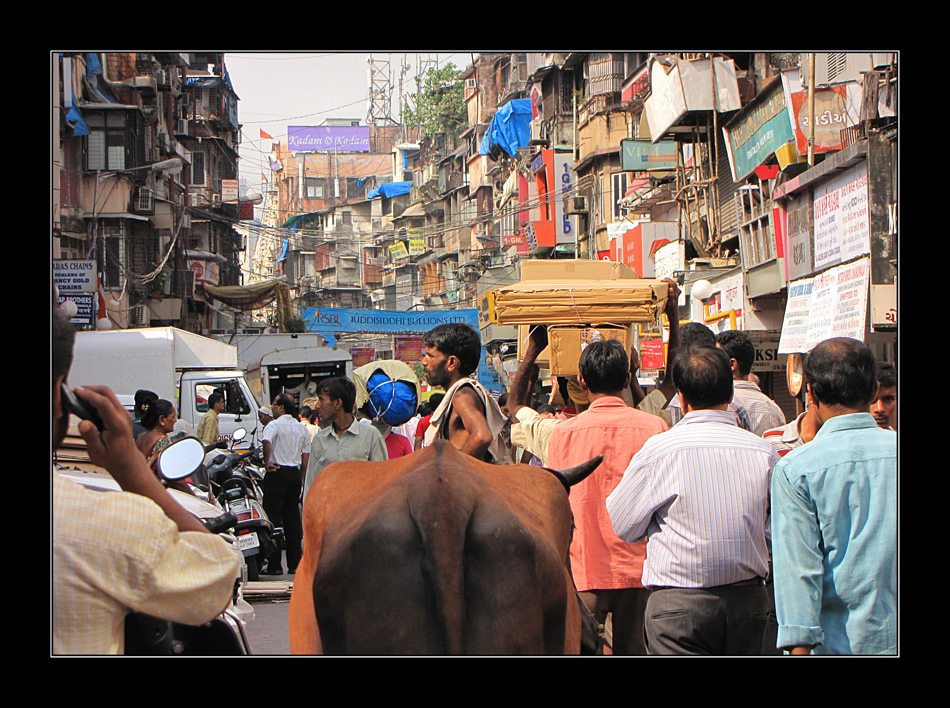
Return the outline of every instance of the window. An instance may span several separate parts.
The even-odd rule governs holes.
[[[305,198],[311,198],[320,199],[324,198],[324,182],[323,178],[309,178],[305,178]]]
[[[87,170],[123,170],[127,168],[127,144],[126,115],[124,111],[115,110],[111,111],[89,112],[87,121],[89,132],[87,139]]]
[[[195,386],[195,394],[196,398],[195,405],[197,411],[203,413],[209,411],[208,398],[214,391],[219,391],[225,394],[225,414],[244,415],[250,413],[250,407],[237,380],[231,380],[200,383]]]
[[[623,215],[618,201],[623,198],[629,185],[629,173],[625,172],[611,174],[612,187],[611,204],[611,221],[618,221],[623,219]]]
[[[104,246],[103,257],[105,271],[104,278],[104,287],[113,288],[118,288],[122,286],[125,267],[126,251],[124,223],[118,220],[101,220],[98,225]]]
[[[201,186],[205,185],[205,153],[202,151],[194,151],[192,154],[192,174],[191,183],[192,185]]]

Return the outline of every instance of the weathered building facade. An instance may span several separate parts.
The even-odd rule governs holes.
[[[236,94],[230,84],[222,53],[52,53],[53,133],[53,217],[52,252],[54,275],[61,297],[75,305],[74,323],[81,327],[117,327],[172,325],[198,332],[226,326],[229,314],[211,306],[201,288],[239,285],[243,281],[238,259],[245,245],[234,225],[247,216],[239,204],[237,151],[240,138]],[[91,275],[83,282],[63,274],[83,268]]]

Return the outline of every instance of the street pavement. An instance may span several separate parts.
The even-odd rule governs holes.
[[[294,576],[285,571],[282,576],[261,575],[259,581],[248,582],[244,589],[244,599],[253,606],[256,618],[247,625],[247,636],[253,655],[290,655],[288,624],[289,602]]]

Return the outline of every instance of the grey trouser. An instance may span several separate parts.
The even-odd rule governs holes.
[[[647,602],[645,621],[647,647],[649,654],[755,655],[761,652],[767,626],[769,610],[768,596],[762,578],[709,588],[654,588]]]

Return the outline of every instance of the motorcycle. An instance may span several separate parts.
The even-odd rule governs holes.
[[[246,452],[237,452],[232,449],[215,455],[207,467],[207,472],[216,501],[221,505],[224,511],[232,513],[237,517],[236,531],[236,545],[244,554],[249,581],[258,581],[264,560],[282,547],[283,529],[272,525],[263,508],[262,475],[253,462],[260,457],[257,449],[252,448]],[[233,432],[232,446],[246,437],[246,430],[242,428]]]
[[[245,622],[253,618],[253,610],[246,614],[248,607],[241,594],[241,587],[245,576],[243,572],[235,586],[235,594],[229,607],[211,621],[199,626],[191,626],[137,612],[128,613],[125,622],[125,655],[250,655],[251,651],[245,629]],[[200,440],[188,437],[178,441],[163,449],[158,459],[158,473],[167,482],[175,482],[195,475],[201,467],[205,449]],[[210,532],[220,534],[232,543],[237,543],[232,533],[240,523],[235,513],[227,512],[215,516],[199,518]]]

